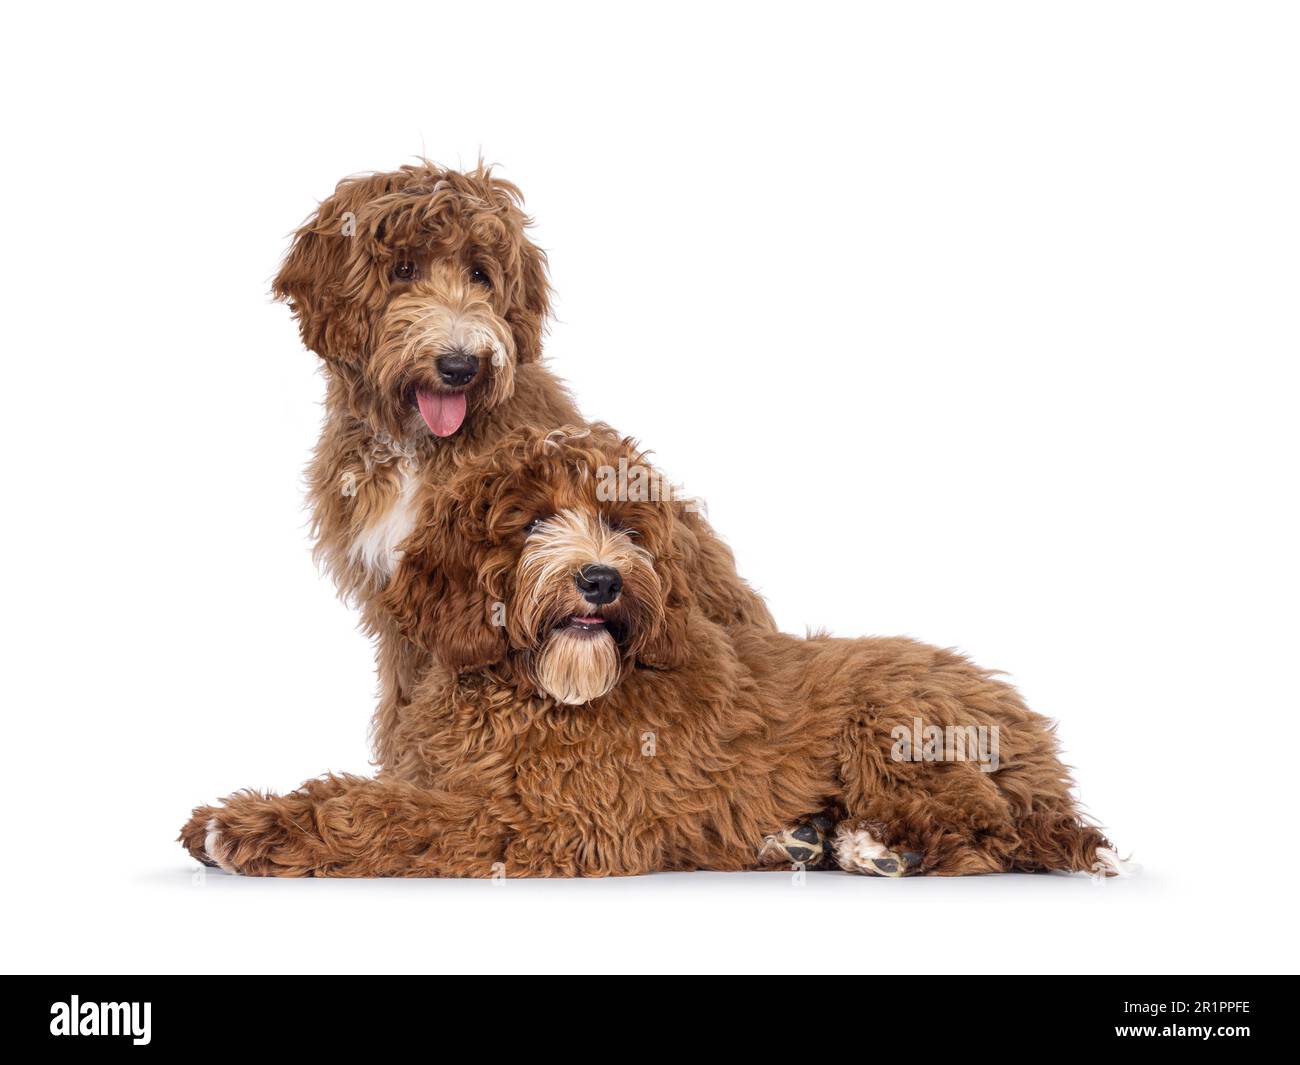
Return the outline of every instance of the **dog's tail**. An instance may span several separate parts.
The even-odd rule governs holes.
[[[1015,869],[1029,871],[1053,870],[1058,871],[1087,872],[1100,879],[1115,876],[1125,877],[1137,874],[1138,866],[1130,860],[1121,859],[1113,845],[1098,828],[1072,813],[1035,813],[1019,821],[1016,827],[1020,842],[1014,854]]]

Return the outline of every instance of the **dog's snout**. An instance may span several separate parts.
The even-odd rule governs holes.
[[[575,584],[582,596],[590,603],[597,606],[613,602],[621,592],[622,580],[618,570],[610,566],[602,565],[587,565],[576,573],[574,578]]]
[[[439,376],[442,382],[451,387],[461,387],[470,383],[479,373],[479,359],[475,356],[458,350],[438,357],[436,363]]]

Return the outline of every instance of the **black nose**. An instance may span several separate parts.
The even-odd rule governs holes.
[[[622,583],[621,576],[617,570],[612,567],[603,565],[589,565],[581,569],[575,576],[575,585],[586,600],[593,605],[603,605],[611,602],[617,598],[621,591]]]
[[[453,387],[461,387],[472,381],[479,371],[479,359],[475,356],[458,351],[437,357],[436,363],[439,375],[444,384]]]

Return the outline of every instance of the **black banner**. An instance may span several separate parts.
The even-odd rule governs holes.
[[[684,1021],[691,1031],[727,1031],[746,1048],[753,1040],[771,1051],[785,1045],[776,1035],[791,1017],[821,1011],[822,1050],[867,1053],[853,1045],[859,1039],[876,1047],[892,1039],[927,1054],[940,1046],[963,1046],[995,1053],[1036,1046],[1086,1051],[1126,1043],[1177,1051],[1240,1054],[1273,1045],[1294,1026],[1293,977],[1155,976],[1057,977],[931,977],[882,975],[819,978],[817,990],[766,989],[753,979],[730,977],[718,1010],[709,1010],[699,990],[679,978],[647,992],[644,979],[626,985],[604,978],[598,990],[567,988],[554,977],[505,994],[482,986],[489,978],[318,976],[75,976],[10,978],[3,1006],[5,1043],[29,1049],[95,1052],[112,1044],[136,1054],[183,1049],[297,1053],[411,1047],[428,1038],[430,1054],[440,1052],[448,1026],[458,1032],[457,1042],[482,1040],[484,1052],[523,1052],[518,1040],[546,1041],[552,1054],[577,1037],[585,1055],[628,1046],[615,1032],[626,1025],[644,1053],[660,1038],[665,1055],[679,1052]],[[570,1027],[584,1016],[583,1034]]]

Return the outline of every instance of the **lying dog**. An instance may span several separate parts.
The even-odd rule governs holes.
[[[376,638],[381,693],[373,731],[379,764],[391,760],[390,736],[411,693],[431,664],[427,654],[396,631],[373,603],[389,579],[417,516],[443,483],[517,427],[546,430],[583,421],[565,387],[540,364],[542,336],[551,304],[544,253],[528,238],[519,191],[483,167],[464,174],[425,163],[343,181],[298,232],[274,284],[275,295],[291,304],[305,345],[320,355],[327,384],[324,425],[308,474],[317,555],[346,597],[360,606],[364,628]],[[736,573],[733,555],[696,514],[692,516],[700,546],[696,556],[705,612],[722,624],[775,626],[761,598]]]
[[[1015,690],[956,654],[904,639],[801,639],[755,627],[722,628],[702,610],[699,568],[688,565],[700,542],[681,501],[609,498],[609,470],[645,467],[644,456],[601,426],[556,433],[521,430],[465,463],[430,502],[379,602],[395,627],[437,659],[392,725],[389,761],[377,779],[329,776],[282,797],[243,793],[197,811],[181,835],[195,856],[230,871],[256,875],[407,876],[562,876],[642,874],[660,870],[742,870],[791,861],[886,876],[1034,870],[1120,870],[1104,835],[1081,819],[1048,722],[1026,709]],[[997,764],[908,756],[899,745],[917,729],[991,731],[996,738]]]

